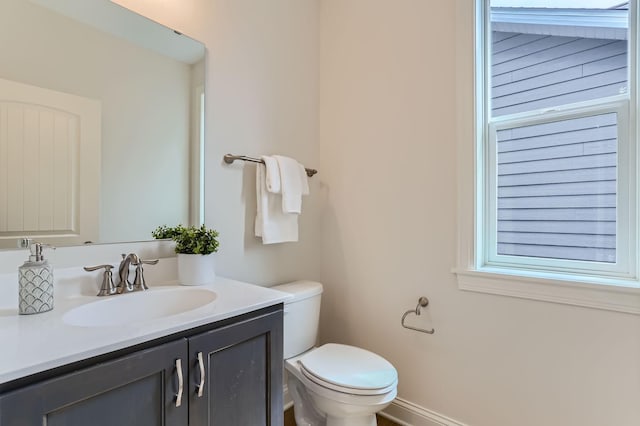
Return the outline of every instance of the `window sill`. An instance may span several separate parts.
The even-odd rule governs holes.
[[[457,277],[458,287],[462,290],[557,303],[640,315],[640,286],[637,281],[608,279],[597,277],[592,277],[550,274],[494,268],[483,268],[478,270],[460,269],[453,270]]]

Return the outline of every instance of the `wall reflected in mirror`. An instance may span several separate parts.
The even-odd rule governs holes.
[[[202,182],[201,163],[204,133],[204,45],[151,21],[107,0],[3,0],[0,4],[0,161],[0,248],[16,248],[16,239],[27,236],[60,246],[69,245],[150,240],[152,230],[159,225],[198,224],[203,222]]]

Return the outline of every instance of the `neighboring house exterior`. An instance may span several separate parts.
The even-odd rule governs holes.
[[[615,112],[543,124],[527,125],[497,131],[497,240],[498,254],[607,262],[616,262],[616,224],[617,126]],[[627,8],[623,6],[613,10],[587,10],[492,8],[491,109],[494,117],[547,108],[616,95],[627,91]]]

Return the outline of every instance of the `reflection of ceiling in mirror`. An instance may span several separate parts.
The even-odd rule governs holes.
[[[200,101],[204,91],[204,57],[194,65],[186,63],[112,35],[35,4],[36,0],[1,0],[0,8],[0,78],[28,85],[99,101],[101,105],[101,149],[96,159],[101,165],[100,187],[89,188],[99,196],[99,238],[89,238],[94,243],[149,240],[153,229],[162,224],[170,225],[195,223],[194,212],[199,213],[202,201],[199,186],[191,181],[191,172],[199,177],[201,122],[203,118]],[[107,4],[152,26],[160,26],[106,0],[82,0],[81,3]],[[159,33],[197,45],[202,53],[203,45],[187,37],[177,35],[163,26]],[[46,241],[47,232],[22,234]],[[69,0],[37,0],[38,3],[67,4]],[[9,202],[0,195],[0,211]],[[89,186],[86,180],[78,180],[82,190]],[[0,246],[15,247],[15,240]],[[16,231],[4,236],[15,238]]]
[[[168,56],[185,63],[194,64],[204,57],[204,46],[200,43],[152,21],[147,18],[137,14],[109,1],[99,0],[29,0],[37,4],[116,36],[124,38],[138,45]]]

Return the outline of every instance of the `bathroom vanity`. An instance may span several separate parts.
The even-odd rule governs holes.
[[[68,324],[68,312],[85,306],[76,299],[86,299],[100,310],[94,297],[71,297],[63,300],[53,312],[34,316],[0,315],[0,339],[21,349],[8,348],[0,357],[4,364],[0,369],[0,426],[55,425],[253,425],[281,425],[283,421],[282,396],[282,353],[283,301],[289,296],[277,291],[221,278],[208,288],[216,294],[215,300],[191,311],[134,324],[107,326],[101,324],[85,327]],[[137,295],[120,295],[107,298],[146,297],[147,291]],[[152,288],[149,292],[175,291],[166,288]],[[26,354],[36,351],[40,355],[20,357],[20,351]],[[173,286],[180,292],[194,289]],[[8,342],[13,337],[20,336],[19,340]]]

